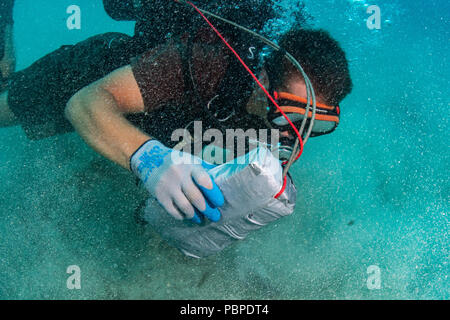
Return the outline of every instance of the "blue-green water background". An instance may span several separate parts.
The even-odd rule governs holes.
[[[351,71],[355,87],[353,92],[342,104],[342,123],[334,134],[309,141],[301,159],[292,172],[300,191],[295,214],[265,228],[216,256],[201,261],[186,258],[163,242],[157,235],[135,224],[132,213],[144,194],[136,189],[132,176],[91,151],[75,133],[35,142],[28,141],[19,127],[0,130],[0,299],[72,298],[259,299],[344,299],[348,298],[449,299],[449,79],[450,71],[448,62],[450,4],[444,0],[420,1],[387,1],[307,0],[307,10],[315,19],[312,25],[326,29],[341,42],[351,61]],[[109,31],[133,33],[133,23],[112,21],[104,12],[101,1],[77,0],[18,0],[15,9],[15,41],[17,49],[18,69],[24,68],[40,57],[64,44],[73,44],[92,35]],[[367,4],[376,4],[382,9],[382,30],[368,30],[365,21]],[[70,31],[66,28],[66,8],[72,4],[80,5],[82,12],[82,29]],[[70,265],[79,265],[82,273],[82,290],[68,290],[66,268]],[[381,290],[369,290],[366,283],[369,265],[378,265],[381,271]],[[287,9],[293,2],[283,1]]]

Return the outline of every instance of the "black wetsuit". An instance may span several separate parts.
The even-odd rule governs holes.
[[[0,3],[0,60],[3,58],[4,54],[5,34],[5,30],[7,26],[13,24],[13,12],[14,0],[2,0]]]
[[[6,27],[13,24],[13,12],[14,0],[1,0],[0,5],[0,60],[2,60],[4,56],[5,52],[5,40],[6,42],[5,35]],[[3,76],[0,69],[0,88],[3,81]]]
[[[115,19],[137,21],[135,35],[131,37],[120,33],[108,33],[92,37],[76,45],[64,46],[40,59],[26,69],[15,73],[11,78],[9,85],[8,102],[11,110],[15,115],[29,139],[40,139],[62,133],[73,131],[71,124],[64,118],[64,109],[68,101],[77,91],[110,73],[116,69],[129,64],[132,58],[156,46],[165,42],[168,35],[181,34],[198,27],[194,22],[199,21],[204,24],[200,17],[190,8],[179,4],[172,0],[103,0],[107,12]],[[196,4],[208,3],[207,9],[253,29],[260,29],[267,20],[274,17],[270,0],[247,0],[238,8],[228,4],[226,0],[200,0]],[[135,8],[134,3],[141,3],[143,7]],[[230,27],[225,25],[221,29],[226,31]]]

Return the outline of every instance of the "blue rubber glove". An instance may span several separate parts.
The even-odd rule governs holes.
[[[137,175],[151,195],[153,195],[169,214],[179,220],[186,219],[190,219],[197,224],[201,223],[203,216],[214,222],[220,221],[220,213],[217,208],[224,204],[224,198],[222,193],[205,169],[213,166],[204,162],[199,158],[187,153],[180,152],[166,147],[157,140],[150,140],[140,147],[133,155],[130,160],[130,165],[133,172]]]

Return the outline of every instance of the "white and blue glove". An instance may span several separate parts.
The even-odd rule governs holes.
[[[220,213],[217,208],[224,204],[224,198],[222,193],[205,169],[213,166],[206,163],[199,158],[187,153],[185,153],[168,148],[156,140],[149,140],[138,149],[132,156],[130,160],[130,166],[133,172],[137,175],[151,195],[153,195],[169,214],[178,220],[189,219],[198,224],[202,221],[203,216],[214,222],[220,221]]]

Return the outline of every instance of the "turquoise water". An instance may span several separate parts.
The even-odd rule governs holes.
[[[314,17],[313,26],[325,28],[341,42],[351,62],[354,91],[342,104],[342,123],[334,134],[309,141],[301,159],[291,170],[299,191],[296,210],[293,215],[261,230],[216,256],[201,260],[186,258],[163,242],[157,235],[135,223],[132,214],[145,193],[136,190],[132,176],[91,151],[76,134],[68,134],[34,142],[28,141],[19,127],[0,129],[0,299],[74,298],[149,299],[449,299],[449,116],[449,3],[443,0],[423,1],[386,1],[309,0],[305,1],[308,12]],[[76,2],[63,0],[17,0],[15,11],[15,40],[17,48],[18,69],[24,68],[40,57],[64,44],[72,44],[98,33],[116,31],[133,34],[133,23],[115,22],[105,14],[100,1],[76,0],[82,11],[82,29],[70,31],[65,27],[66,8]],[[382,9],[382,30],[369,30],[366,26],[366,4],[376,4]],[[70,290],[66,288],[67,268],[77,264],[81,270],[81,290]],[[380,289],[369,289],[367,268],[374,265],[380,269]],[[292,3],[283,0],[286,9]]]

